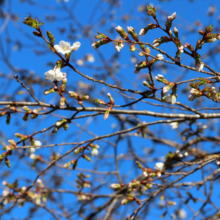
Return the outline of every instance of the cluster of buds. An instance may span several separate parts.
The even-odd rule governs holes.
[[[166,36],[162,36],[161,38],[158,38],[153,41],[153,46],[157,47],[163,43],[166,43],[172,41],[171,38],[170,38]]]
[[[111,184],[110,188],[111,186],[112,190],[113,188],[115,192],[116,191],[120,189],[124,186],[124,184],[120,184],[115,183]]]
[[[78,154],[84,152],[84,150],[88,149],[90,149],[84,146],[83,146],[81,147],[80,147],[74,150],[74,154]]]
[[[94,99],[94,103],[95,101],[96,103],[109,106],[106,110],[106,112],[104,114],[104,119],[106,120],[108,118],[109,114],[112,109],[114,105],[114,100],[110,93],[107,93],[108,98],[109,96],[110,101],[107,103],[106,104],[103,100],[99,99]]]
[[[151,15],[155,20],[156,16],[156,7],[152,7],[149,3],[149,5],[147,5],[147,13],[150,17]]]
[[[207,96],[212,99],[212,100],[216,102],[220,99],[220,95],[216,89],[215,87],[210,87],[212,88],[208,87],[206,87],[202,90],[205,92],[207,92]]]
[[[37,30],[39,30],[39,25],[43,25],[45,23],[38,23],[38,20],[35,19],[35,21],[32,17],[28,16],[26,17],[28,18],[24,18],[26,19],[22,22],[25,24],[36,29]],[[40,33],[38,35],[41,33],[37,32],[38,33]]]
[[[199,97],[203,95],[203,92],[201,90],[194,88],[192,88],[190,92],[191,93],[188,98],[189,101],[193,101],[196,97]]]
[[[11,116],[10,112],[5,111],[1,111],[3,112],[0,112],[0,117],[5,116],[3,115],[7,115],[6,120],[6,124],[9,125],[11,120]]]
[[[144,28],[141,29],[139,33],[140,37],[141,36],[145,35],[148,31],[148,30],[152,30],[159,27],[157,24],[150,23],[149,25],[148,23],[148,26]]]
[[[140,70],[148,67],[148,65],[146,61],[143,61],[135,65],[135,68],[134,73],[137,73],[135,74],[139,73]]]
[[[128,34],[126,33],[122,27],[118,25],[116,28],[115,27],[117,33],[119,33],[122,38],[126,40],[129,40]]]
[[[67,131],[69,127],[68,123],[72,122],[70,121],[72,120],[64,118],[60,120],[58,120],[55,124],[55,126],[52,132],[53,133],[57,133],[58,130],[62,127]]]
[[[85,179],[90,177],[90,175],[86,175],[82,173],[79,173],[78,175],[77,173],[78,179],[76,179],[76,181],[77,185],[78,183],[77,188],[82,188],[87,187],[85,188],[90,188],[91,186],[90,182],[87,180]]]
[[[28,139],[30,137],[27,135],[23,135],[19,133],[15,133],[15,136],[18,138],[20,138],[20,141],[24,141]]]
[[[83,105],[83,101],[84,101],[89,99],[89,95],[85,95],[81,97],[76,93],[72,91],[69,91],[69,95],[70,93],[69,97],[71,97],[75,98],[78,102],[79,105]]]
[[[72,166],[72,168],[74,171],[77,165],[78,160],[71,160],[71,161],[64,164],[63,167],[66,168],[68,168],[71,164]]]
[[[35,152],[35,150],[40,148],[42,145],[42,143],[38,140],[36,140],[32,137],[30,137],[31,146],[33,147],[29,148],[29,151],[31,154]]]
[[[167,79],[166,80],[162,74],[157,74],[159,75],[155,76],[155,79],[159,82],[161,82],[167,85],[169,84],[169,81]]]
[[[145,49],[144,47],[143,52],[142,50],[139,54],[140,57],[144,56],[148,56],[149,53],[150,55],[150,50],[148,46],[145,51]],[[131,46],[132,46],[132,45],[131,44]],[[159,54],[158,53],[158,55],[159,55]],[[159,57],[158,56],[158,58],[159,58]]]
[[[189,43],[185,43],[184,47],[188,49],[192,52],[194,51],[194,47],[190,44]]]
[[[163,87],[162,93],[162,97],[165,97],[166,92],[167,93],[172,87],[172,92],[174,96],[176,92],[176,84],[172,82],[170,82],[166,79],[165,79],[163,75],[159,74],[154,78],[159,82],[161,82],[165,84],[166,86]],[[170,97],[168,96],[166,96],[166,97]],[[169,102],[168,100],[167,102]]]
[[[23,118],[24,121],[27,121],[28,119],[29,114],[31,114],[31,118],[34,119],[38,117],[38,114],[35,114],[38,112],[34,112],[36,111],[29,108],[26,106],[25,106],[22,108],[25,112],[26,110],[26,112]]]
[[[103,38],[105,39],[101,39],[100,41],[93,42],[92,47],[95,49],[99,48],[99,47],[108,43],[112,41],[108,38]]]
[[[118,40],[116,43],[115,48],[119,53],[120,51],[124,46],[123,42],[121,41],[123,40]]]
[[[139,41],[138,36],[133,27],[129,26],[131,27],[127,27],[127,30],[128,32],[135,41],[138,42]]]
[[[180,153],[179,149],[178,151],[177,149],[174,155],[174,157],[179,158],[183,158],[184,156],[187,157],[188,156],[188,152]]]
[[[148,87],[149,89],[154,90],[155,89],[154,86],[149,77],[147,77],[145,82],[144,80],[142,83],[143,85]]]
[[[177,95],[175,94],[169,94],[167,95],[162,97],[162,101],[164,101],[168,103],[171,103],[172,105],[176,103]]]
[[[78,197],[78,201],[82,201],[89,200],[92,198],[90,196],[82,193],[81,193],[76,197]]]
[[[92,159],[88,156],[84,154],[83,153],[82,158],[84,158],[86,160],[90,162],[91,160]]]

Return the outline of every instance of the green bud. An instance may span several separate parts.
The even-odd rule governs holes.
[[[35,20],[29,16],[26,18],[25,19],[23,22],[25,24],[36,29],[40,28],[37,26],[42,25],[45,23],[38,23],[38,20],[35,19]]]
[[[54,36],[51,32],[47,31],[47,35],[50,42],[53,47],[55,40]]]
[[[65,97],[61,97],[60,100],[60,106],[64,106],[66,102],[66,98]]]
[[[5,164],[6,164],[9,169],[11,165],[10,164],[10,160],[7,158],[5,158]]]
[[[23,120],[26,121],[28,120],[29,114],[27,113],[25,113],[23,117]]]
[[[91,158],[84,154],[82,157],[88,161],[90,162],[91,160]]]
[[[76,99],[77,100],[81,99],[80,98],[78,94],[72,91],[69,91],[69,95],[70,93],[69,97],[72,97]]]
[[[54,88],[50,88],[50,89],[44,91],[44,95],[48,95],[48,94],[56,92],[55,91],[55,89]]]
[[[94,103],[95,102],[99,104],[105,105],[106,104],[103,100],[99,99],[94,99]]]

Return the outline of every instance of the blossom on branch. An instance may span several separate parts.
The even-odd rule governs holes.
[[[156,57],[158,60],[163,60],[164,58],[165,57],[161,54],[157,54]]]
[[[165,171],[166,167],[165,169],[165,164],[162,162],[158,162],[159,163],[156,163],[154,168],[156,169],[154,170],[162,171],[160,172]]]
[[[203,62],[196,62],[196,63],[195,67],[198,72],[199,70],[199,72],[203,70],[204,64]]]
[[[78,50],[81,45],[81,43],[80,42],[76,42],[72,45],[74,46],[70,46],[70,43],[69,42],[61,41],[60,40],[59,45],[55,45],[54,47],[57,51],[58,52],[63,53],[61,54],[72,53],[70,52]]]
[[[60,68],[58,67],[56,67],[52,70],[50,70],[46,72],[45,72],[44,76],[45,74],[45,79],[48,80],[53,81],[51,82],[57,81],[61,81],[64,77],[65,76],[64,73],[62,73]]]

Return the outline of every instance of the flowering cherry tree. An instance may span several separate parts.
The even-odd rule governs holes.
[[[177,12],[167,12],[150,4],[146,5],[139,5],[138,9],[145,19],[141,27],[131,26],[130,22],[132,16],[124,15],[119,25],[111,12],[109,17],[104,15],[99,19],[100,25],[83,26],[67,6],[68,1],[60,1],[61,7],[72,20],[82,35],[89,43],[91,53],[78,54],[83,47],[83,42],[73,34],[59,41],[58,35],[51,32],[48,17],[43,24],[39,18],[29,15],[23,19],[23,24],[12,14],[5,12],[3,18],[18,22],[26,30],[25,35],[30,35],[34,43],[36,39],[43,51],[32,51],[38,55],[45,52],[49,54],[49,62],[45,68],[42,61],[36,64],[36,70],[41,64],[45,70],[40,76],[27,70],[14,66],[5,52],[4,46],[1,39],[1,55],[5,64],[11,71],[10,77],[2,74],[2,86],[7,85],[8,80],[13,81],[16,90],[7,95],[7,86],[1,95],[0,105],[2,150],[0,155],[2,187],[0,202],[1,206],[0,218],[16,215],[23,209],[26,214],[23,219],[33,218],[43,211],[48,219],[155,219],[159,218],[188,219],[218,219],[220,214],[218,182],[220,170],[219,135],[218,123],[220,116],[218,105],[220,94],[219,86],[220,74],[207,59],[219,52],[220,31],[211,24],[200,29],[186,30],[197,34],[197,40],[193,41],[188,34],[185,39],[179,30]],[[108,1],[111,10],[120,6],[114,1]],[[214,16],[215,9],[212,5],[208,12],[208,16]],[[32,7],[47,7],[31,0]],[[102,25],[109,28],[111,19],[116,23],[107,31]],[[216,43],[215,50],[205,47]],[[1,30],[7,32],[7,28],[3,26]],[[148,40],[148,36],[153,36],[153,40]],[[66,30],[60,29],[60,34]],[[25,62],[31,62],[31,57]],[[96,58],[100,65],[96,65]]]

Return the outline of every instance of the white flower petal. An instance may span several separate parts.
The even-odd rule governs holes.
[[[73,50],[74,51],[78,50],[81,45],[81,43],[80,42],[76,42],[72,44],[74,45],[70,47],[72,53]]]

